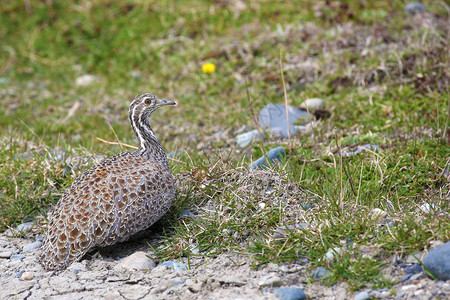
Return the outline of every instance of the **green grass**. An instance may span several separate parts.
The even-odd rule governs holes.
[[[448,128],[449,119],[447,13],[440,2],[423,1],[430,13],[423,21],[404,14],[404,1],[344,1],[340,4],[314,1],[251,1],[244,10],[208,1],[118,1],[113,5],[106,1],[9,1],[3,2],[0,8],[0,98],[0,226],[1,231],[31,217],[40,222],[65,189],[80,173],[99,159],[125,149],[99,142],[96,137],[135,145],[136,140],[127,120],[128,103],[135,94],[148,92],[177,101],[179,106],[155,113],[152,124],[167,152],[176,152],[178,161],[170,162],[179,187],[175,205],[161,224],[165,230],[154,253],[160,259],[197,255],[214,256],[229,250],[251,256],[256,267],[269,262],[286,263],[308,257],[308,269],[323,265],[332,271],[324,284],[346,281],[353,291],[362,287],[389,287],[394,281],[378,271],[389,264],[390,257],[428,249],[433,241],[449,241],[448,173],[450,154]],[[280,50],[282,54],[288,102],[297,106],[306,98],[319,97],[325,100],[330,117],[314,123],[313,134],[293,136],[291,140],[278,140],[267,133],[264,145],[257,143],[244,149],[235,148],[234,132],[243,125],[254,127],[252,112],[246,92],[245,77],[257,112],[268,103],[284,103],[279,64]],[[265,151],[280,145],[285,146],[287,159],[268,170],[249,172],[247,166]],[[368,143],[378,145],[382,150],[340,158],[340,153]],[[276,227],[307,223],[308,228],[294,228],[278,239],[273,236]],[[91,73],[98,78],[91,86],[75,86],[76,77]],[[323,255],[336,246],[343,250],[337,259],[328,262]],[[217,72],[204,75],[200,68],[205,61],[215,63]],[[196,214],[192,217],[179,217],[184,208]],[[428,202],[434,209],[424,213],[419,207]],[[384,213],[377,217],[373,209],[381,209]]]

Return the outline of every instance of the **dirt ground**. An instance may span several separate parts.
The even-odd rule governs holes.
[[[7,237],[12,232],[8,231],[0,235],[0,299],[277,299],[274,293],[277,288],[294,286],[302,289],[310,299],[352,299],[361,292],[366,291],[370,297],[388,299],[446,299],[450,293],[450,282],[436,281],[423,276],[417,279],[397,283],[391,289],[377,290],[363,289],[354,293],[350,292],[346,283],[341,283],[334,286],[325,286],[319,281],[311,281],[311,268],[307,265],[292,264],[288,265],[278,265],[270,263],[256,270],[251,267],[250,257],[232,253],[228,253],[209,258],[201,257],[180,260],[188,270],[175,269],[169,266],[156,265],[153,269],[136,270],[122,267],[123,258],[140,251],[151,254],[147,241],[153,237],[150,231],[145,232],[128,242],[102,249],[71,265],[68,269],[58,272],[46,272],[39,263],[40,248],[30,252],[24,252],[23,247],[37,241],[31,233],[25,238]],[[391,265],[383,272],[392,278],[399,279],[405,275],[401,267]]]

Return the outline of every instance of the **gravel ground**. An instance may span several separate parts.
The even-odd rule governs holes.
[[[190,262],[191,269],[183,270],[188,265],[188,261],[183,259],[179,264],[168,262],[157,265],[144,255],[132,254],[142,252],[152,254],[146,242],[151,237],[149,232],[142,235],[129,242],[102,249],[98,252],[73,264],[66,270],[59,272],[46,272],[38,261],[41,250],[36,242],[40,237],[15,238],[8,237],[8,231],[0,235],[0,299],[276,299],[275,294],[278,287],[299,287],[312,299],[366,299],[373,298],[396,299],[447,299],[450,294],[450,281],[435,281],[423,275],[397,283],[393,288],[382,290],[363,289],[354,293],[349,292],[347,284],[343,283],[330,287],[325,286],[318,282],[310,283],[311,267],[293,264],[281,266],[274,264],[269,264],[256,270],[251,268],[251,262],[248,257],[235,254],[224,254],[214,258],[192,258]],[[383,272],[394,278],[399,280],[406,274],[401,266],[392,265]]]

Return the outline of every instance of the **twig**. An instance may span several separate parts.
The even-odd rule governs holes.
[[[9,53],[10,57],[9,58],[5,63],[1,69],[0,74],[1,75],[5,74],[8,69],[14,64],[16,57],[16,53],[14,49],[15,48],[9,47],[4,47],[5,51]]]
[[[127,147],[133,149],[138,149],[138,147],[127,144],[120,142],[114,142],[108,141],[98,137],[96,137],[96,139],[104,143],[112,145],[118,145]],[[177,159],[175,159],[170,157],[166,157],[170,160],[186,165],[186,163]]]
[[[121,148],[122,149],[123,149],[119,139],[114,129],[110,123],[110,122],[107,121],[107,123],[109,127],[113,133],[116,139],[119,144],[118,144]]]
[[[448,106],[447,110],[448,109],[446,122],[444,128],[442,136],[442,140],[444,140],[444,139],[447,134],[449,120],[450,114],[450,97],[448,100],[447,106]]]
[[[280,48],[280,57],[279,61],[281,77],[282,81],[284,96],[285,107],[286,117],[287,127],[289,144],[291,144],[290,127],[288,109],[288,103],[286,87],[284,77],[282,59],[282,51]]]
[[[260,139],[261,146],[264,158],[267,165],[268,166],[270,165],[269,161],[266,155],[262,133],[256,115],[256,110],[255,112],[253,101],[249,94],[248,87],[247,76],[244,76],[247,99],[249,103],[251,108],[254,121],[256,127],[259,135]]]
[[[338,138],[336,132],[335,135],[335,139],[336,145],[338,149],[339,153],[340,167],[340,207],[342,211],[343,209],[343,177],[342,173],[343,167],[343,161],[341,149],[338,143]]]
[[[357,194],[354,188],[353,183],[352,177],[349,174],[347,168],[345,164],[343,164],[344,170],[345,173],[349,180],[352,191],[355,197],[356,195],[357,197]]]
[[[118,145],[123,146],[134,149],[138,149],[138,147],[130,145],[120,142],[111,142],[98,137],[96,137],[96,139],[104,143],[112,145]]]
[[[362,161],[361,165],[360,176],[358,189],[356,202],[357,206],[359,202],[360,192],[362,180],[362,174],[364,162]]]

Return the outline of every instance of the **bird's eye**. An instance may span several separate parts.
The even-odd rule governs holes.
[[[150,103],[151,105],[151,99],[150,98],[146,98],[145,100],[145,104],[149,105]]]

